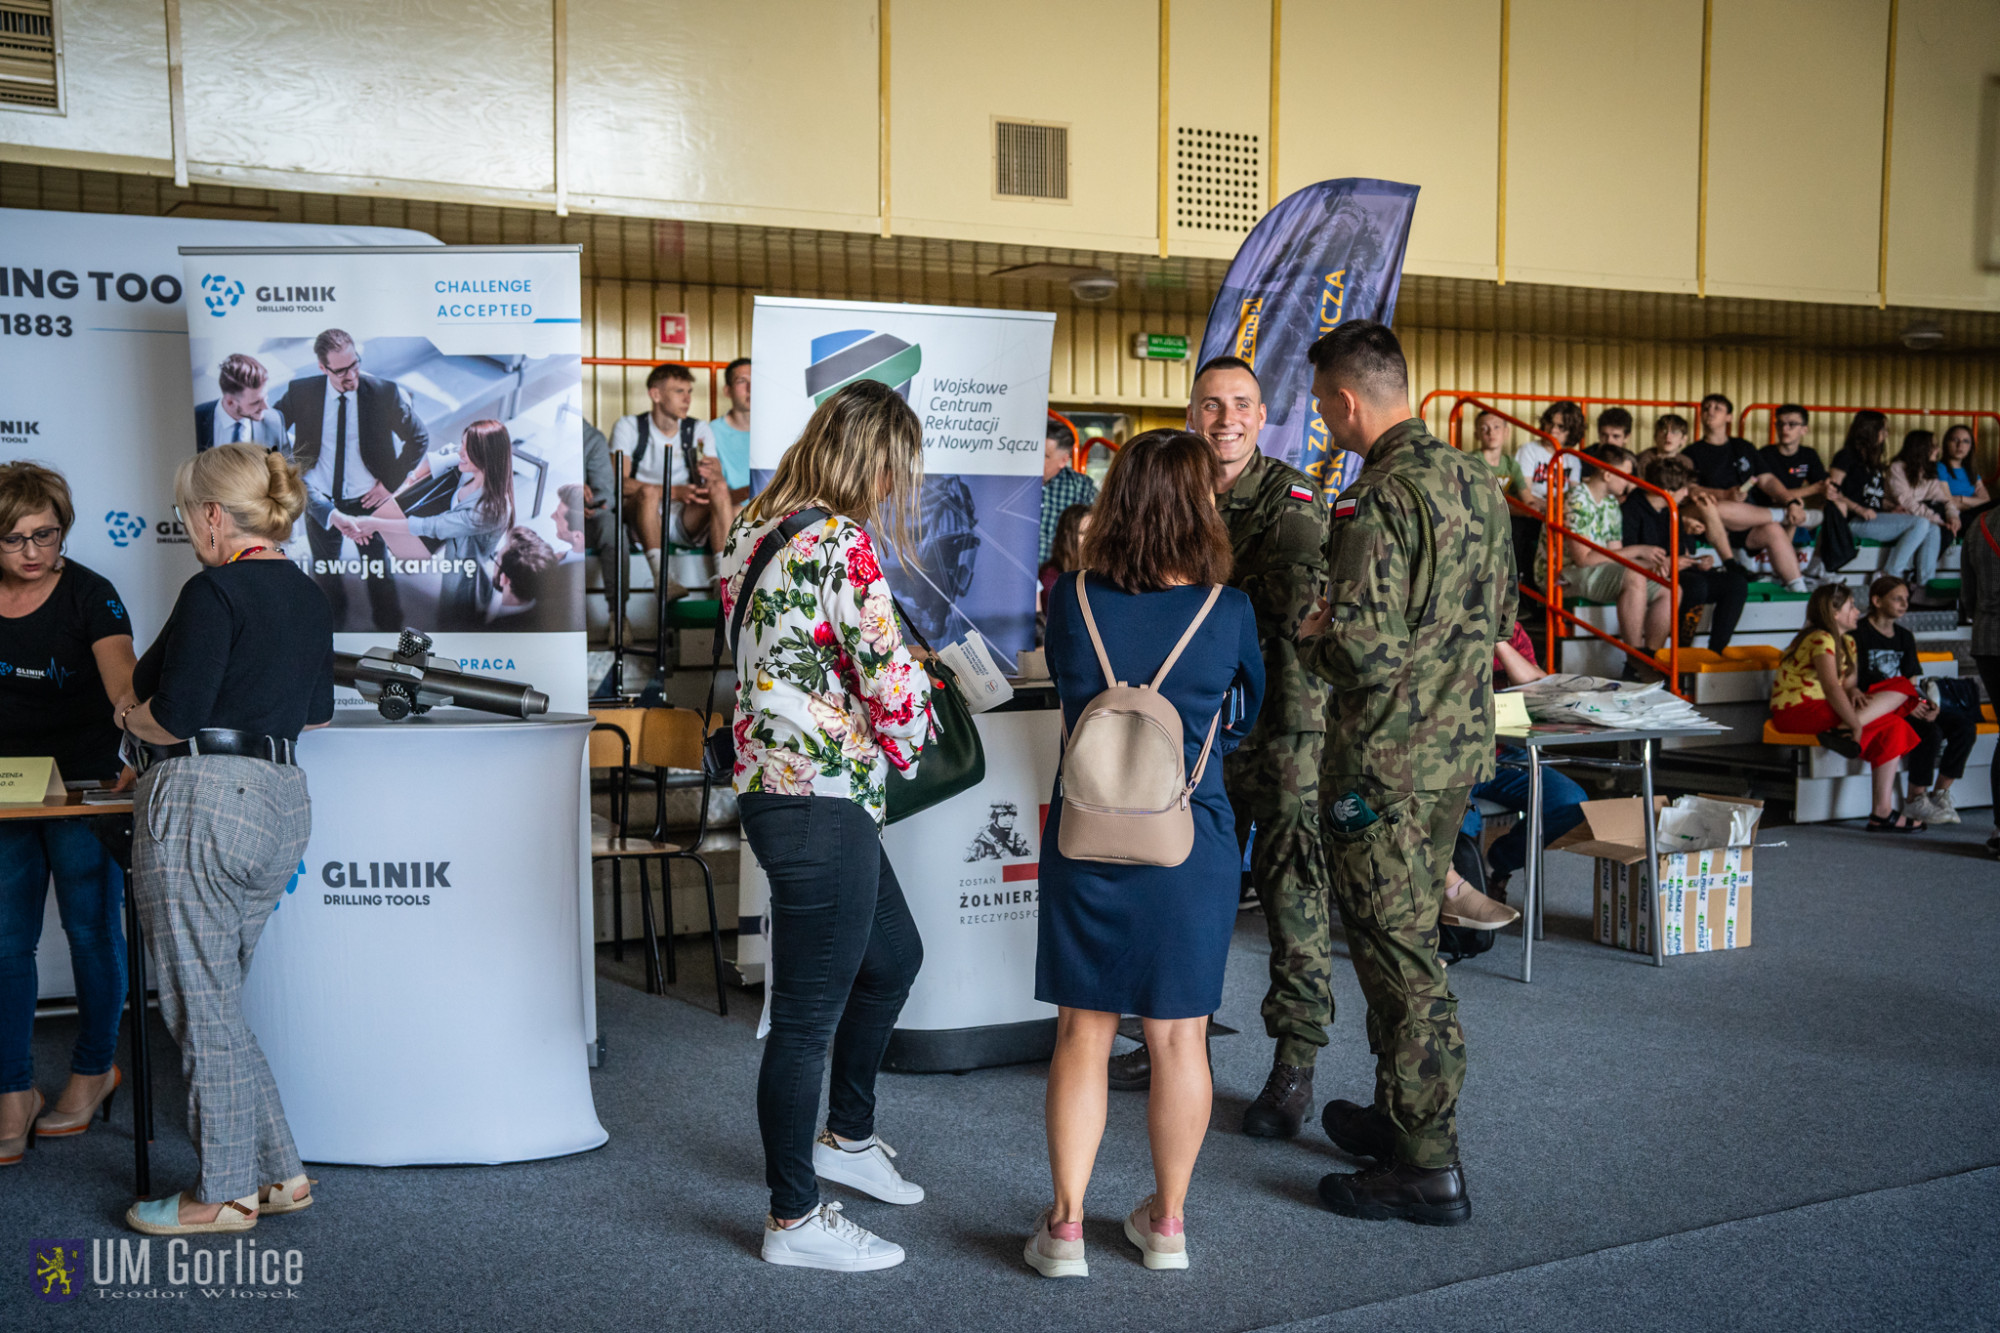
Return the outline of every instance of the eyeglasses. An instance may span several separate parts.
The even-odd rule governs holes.
[[[24,545],[31,542],[35,547],[44,549],[57,546],[62,538],[62,529],[58,527],[44,527],[29,533],[11,533],[0,536],[0,548],[10,553],[17,553],[23,549]]]
[[[330,376],[338,376],[357,371],[361,363],[361,358],[357,355],[353,361],[346,365],[337,367],[321,362],[323,371]]]

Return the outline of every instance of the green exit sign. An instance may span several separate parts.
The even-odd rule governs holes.
[[[1132,354],[1139,359],[1173,361],[1184,361],[1188,359],[1190,350],[1189,338],[1181,335],[1150,333],[1133,334]]]

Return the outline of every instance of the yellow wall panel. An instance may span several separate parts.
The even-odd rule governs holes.
[[[1979,119],[1982,86],[1988,77],[2000,77],[2000,6],[1984,0],[1903,0],[1900,10],[1891,179],[1888,291],[1892,303],[1993,308],[2000,303],[2000,275],[1983,271],[1977,263],[1975,194],[1978,187]]]
[[[655,0],[572,0],[569,10],[571,188],[580,206],[625,211],[617,201],[673,202],[679,216],[740,220],[754,214],[799,225],[867,227],[877,215],[878,44],[875,0],[736,0],[735,4],[662,6]]]
[[[307,173],[325,177],[437,183],[516,192],[547,192],[553,188],[553,32],[547,0],[485,0],[474,19],[453,0],[403,0],[388,14],[372,5],[309,5],[295,0],[208,0],[182,5],[191,160],[263,173]]]
[[[1322,179],[1350,176],[1392,179],[1421,186],[1406,263],[1411,272],[1470,277],[1494,277],[1499,15],[1498,0],[1410,0],[1392,5],[1366,0],[1295,1],[1283,7],[1278,145],[1280,194]]]
[[[1883,106],[1889,0],[1726,0],[1715,5],[1711,84],[1707,263],[1708,293],[1839,301],[1871,301],[1876,290]]]
[[[57,155],[82,154],[114,159],[103,164],[109,169],[170,169],[172,150],[168,95],[164,9],[158,0],[91,0],[88,10],[74,4],[62,5],[66,115],[0,110],[0,143],[16,161],[59,160]]]
[[[1157,235],[1157,3],[1153,0],[1096,0],[1083,6],[1064,0],[1016,0],[1001,7],[974,0],[902,0],[891,8],[891,213],[895,228],[931,235],[1130,250],[1152,249]],[[1069,201],[994,198],[993,118],[1061,123],[1069,127]]]
[[[1593,0],[1513,0],[1508,140],[1508,278],[1514,280],[1680,291],[1694,290],[1703,0],[1630,0],[1612,5]]]

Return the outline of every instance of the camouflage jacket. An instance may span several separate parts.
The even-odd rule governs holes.
[[[1218,497],[1218,507],[1230,538],[1234,562],[1230,585],[1245,591],[1252,603],[1265,670],[1266,692],[1256,726],[1241,748],[1249,749],[1274,736],[1324,730],[1327,690],[1299,663],[1296,637],[1300,624],[1316,603],[1326,573],[1327,516],[1315,486],[1304,474],[1260,452],[1254,455],[1229,491]]]
[[[1482,460],[1444,445],[1414,417],[1392,428],[1372,446],[1359,478],[1333,505],[1329,544],[1331,621],[1324,632],[1301,646],[1303,663],[1333,685],[1334,711],[1321,776],[1331,790],[1365,777],[1391,791],[1436,790],[1476,784],[1494,773],[1492,666],[1495,642],[1511,636],[1517,597],[1508,512]]]

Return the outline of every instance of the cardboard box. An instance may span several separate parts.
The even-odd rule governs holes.
[[[1663,954],[1672,955],[1748,947],[1752,939],[1753,840],[1762,802],[1708,796],[1697,799],[1735,808],[1733,845],[1660,853],[1653,895],[1646,892],[1644,815],[1639,797],[1616,800],[1583,802],[1583,822],[1552,844],[1550,850],[1566,850],[1593,857],[1593,938],[1606,945],[1649,955],[1654,952],[1654,931],[1660,932]],[[1669,804],[1665,798],[1655,798],[1655,816]]]

